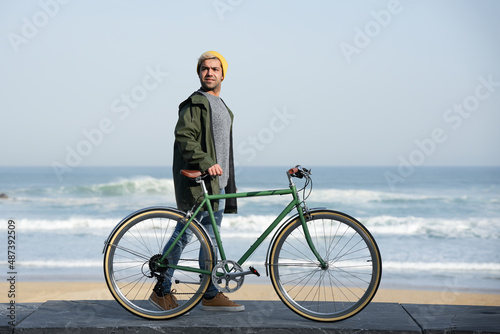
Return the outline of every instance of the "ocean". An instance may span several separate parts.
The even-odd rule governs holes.
[[[346,213],[360,220],[373,234],[381,251],[383,266],[381,288],[426,289],[432,290],[500,293],[500,167],[419,167],[396,184],[388,182],[387,174],[397,174],[396,167],[324,167],[304,166],[312,169],[313,189],[308,201],[309,208],[325,207]],[[144,207],[159,206],[175,206],[171,167],[78,167],[59,180],[51,167],[0,167],[0,192],[8,197],[0,199],[0,218],[4,233],[1,257],[5,273],[9,272],[7,244],[9,223],[15,225],[15,269],[18,281],[104,281],[102,266],[104,241],[115,225],[125,216]],[[240,199],[238,215],[225,215],[221,231],[227,258],[237,260],[288,202],[287,196]],[[287,188],[286,167],[238,167],[236,174],[239,191]],[[265,275],[264,260],[270,240],[266,240],[244,266],[252,265],[264,275],[251,278],[252,282],[270,284]]]

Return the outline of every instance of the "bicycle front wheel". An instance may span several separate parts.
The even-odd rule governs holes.
[[[380,282],[382,269],[380,253],[375,241],[367,229],[359,222],[353,218],[342,213],[333,211],[315,211],[306,218],[308,230],[315,248],[327,266],[321,266],[307,242],[303,227],[299,217],[293,220],[280,230],[272,246],[270,256],[270,275],[275,290],[283,302],[292,310],[303,317],[318,321],[337,321],[346,319],[361,311],[373,298],[378,288]]]
[[[182,213],[172,210],[159,208],[144,211],[130,217],[120,224],[109,238],[105,249],[104,262],[104,273],[107,285],[114,298],[127,310],[136,315],[150,319],[168,319],[184,314],[198,304],[207,288],[210,281],[210,275],[189,271],[189,268],[199,269],[201,264],[199,256],[203,254],[204,270],[213,270],[213,252],[210,240],[204,229],[196,222],[191,222],[186,231],[190,236],[177,259],[168,258],[168,263],[174,261],[185,269],[176,269],[170,279],[172,295],[176,297],[179,306],[169,310],[162,309],[149,300],[154,288],[158,281],[158,277],[155,273],[165,276],[168,271],[157,266],[166,245],[171,239],[178,224],[185,224]]]

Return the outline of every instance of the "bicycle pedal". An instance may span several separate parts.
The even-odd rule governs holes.
[[[251,272],[259,277],[260,277],[260,274],[254,267],[250,266],[249,268]]]

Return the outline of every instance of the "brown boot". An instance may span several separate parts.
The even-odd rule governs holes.
[[[245,310],[245,306],[236,303],[232,301],[220,291],[214,298],[210,299],[202,299],[202,309],[209,311],[241,311]]]
[[[173,308],[179,307],[179,305],[176,298],[173,294],[175,293],[175,290],[172,290],[172,292],[167,294],[163,296],[159,296],[153,291],[149,299],[150,302],[154,305],[161,309],[166,310],[164,311],[175,309]]]

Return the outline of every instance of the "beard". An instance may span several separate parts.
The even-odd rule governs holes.
[[[221,84],[221,82],[214,78],[210,78],[213,80],[206,81],[207,78],[202,78],[204,79],[200,80],[202,88],[206,91],[210,91],[218,89]]]

